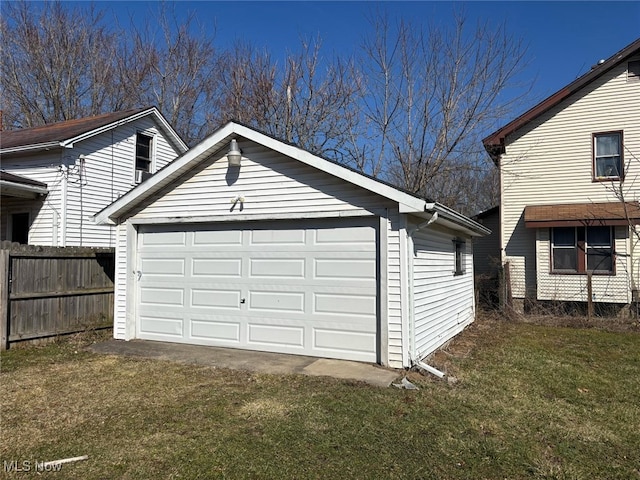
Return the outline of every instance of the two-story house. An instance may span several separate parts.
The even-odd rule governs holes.
[[[629,305],[639,285],[640,255],[636,226],[640,221],[640,74],[640,38],[606,60],[600,61],[591,70],[483,140],[484,146],[500,169],[501,187],[500,232],[501,262],[508,265],[511,291],[517,306],[523,307],[525,299],[586,302],[589,294],[594,302]]]
[[[106,114],[12,131],[3,131],[0,135],[0,155],[2,166],[0,181],[0,239],[38,245],[61,246],[114,246],[114,228],[107,225],[95,225],[89,218],[187,150],[185,143],[155,107]]]

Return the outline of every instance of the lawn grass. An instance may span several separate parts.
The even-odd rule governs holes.
[[[640,479],[640,335],[636,333],[610,333],[596,330],[560,328],[499,321],[479,321],[432,361],[458,380],[451,384],[410,372],[409,377],[421,390],[380,389],[360,383],[317,377],[267,375],[164,362],[96,355],[84,351],[81,340],[3,353],[0,377],[1,455],[2,461],[44,461],[87,455],[87,461],[64,465],[60,473],[43,473],[41,477],[73,479],[303,478],[568,479]],[[6,478],[27,478],[25,473],[2,473]]]

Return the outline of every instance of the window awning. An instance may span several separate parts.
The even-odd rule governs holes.
[[[585,203],[525,206],[524,217],[526,228],[539,228],[573,226],[610,226],[640,224],[640,205],[636,202],[622,202],[592,203]]]

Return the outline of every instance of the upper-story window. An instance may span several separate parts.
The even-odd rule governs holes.
[[[593,167],[595,180],[614,180],[624,177],[623,167],[622,144],[622,132],[609,132],[607,133],[599,133],[593,135]]]
[[[135,165],[136,171],[151,172],[152,165],[153,141],[153,137],[141,133],[137,133],[136,138],[136,154]]]

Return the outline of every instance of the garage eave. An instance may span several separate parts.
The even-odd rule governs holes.
[[[99,224],[106,224],[123,220],[137,205],[178,179],[201,162],[213,155],[224,155],[231,138],[243,139],[259,144],[269,149],[397,203],[400,213],[413,214],[428,212],[433,208],[437,209],[442,217],[450,220],[454,229],[468,230],[470,235],[486,235],[490,232],[472,220],[439,204],[429,202],[422,198],[350,168],[313,154],[294,145],[286,143],[238,123],[230,122],[120,198],[94,216],[94,221]]]

